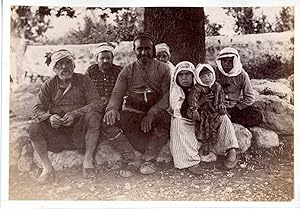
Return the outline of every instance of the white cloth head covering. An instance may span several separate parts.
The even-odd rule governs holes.
[[[155,46],[156,54],[160,52],[166,52],[168,54],[169,58],[169,60],[171,56],[169,47],[168,46],[166,43],[161,43],[159,44],[158,44]]]
[[[53,69],[56,63],[60,60],[64,58],[67,58],[73,61],[74,64],[75,57],[71,52],[65,49],[61,49],[54,51],[51,56],[51,61],[48,68]]]
[[[175,68],[175,73],[172,80],[170,90],[170,95],[169,99],[170,103],[170,107],[173,113],[174,118],[175,117],[182,118],[180,110],[183,102],[185,98],[185,95],[182,89],[177,83],[176,81],[178,73],[185,70],[191,72],[194,76],[194,69],[195,69],[194,65],[190,62],[186,61],[181,61],[183,62],[178,63]]]
[[[173,77],[173,82],[176,83],[176,81],[178,73],[185,70],[191,72],[194,76],[194,72],[195,68],[193,64],[191,62],[187,61],[183,61],[179,63],[175,66],[175,73]]]
[[[100,43],[97,47],[94,52],[94,55],[97,61],[99,53],[106,51],[113,53],[111,54],[114,55],[114,50],[115,46],[109,42],[104,42],[106,43]]]
[[[220,52],[217,56],[216,61],[216,65],[217,63],[218,68],[222,74],[229,77],[233,77],[239,75],[243,69],[242,66],[242,64],[240,60],[240,57],[237,50],[233,48],[229,47],[227,47],[220,51]],[[221,64],[221,59],[227,57],[233,57],[233,67],[230,72],[226,73],[223,69],[222,65]]]
[[[215,82],[216,78],[214,69],[213,68],[210,64],[200,64],[200,63],[196,66],[195,73],[195,79],[197,83],[203,86],[207,86],[211,87]],[[200,73],[205,67],[211,72],[212,72],[213,77],[213,81],[209,84],[208,85],[203,83],[200,78]]]

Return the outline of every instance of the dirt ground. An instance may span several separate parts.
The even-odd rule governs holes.
[[[35,183],[40,171],[38,168],[30,172],[18,172],[17,168],[10,167],[9,200],[116,200],[148,200],[173,201],[177,200],[194,201],[291,201],[294,195],[293,156],[293,137],[280,137],[281,142],[279,147],[268,149],[258,149],[253,146],[246,153],[239,155],[239,162],[237,167],[229,171],[224,169],[223,164],[224,158],[218,158],[217,162],[205,163],[201,163],[206,174],[199,176],[193,175],[186,170],[181,170],[174,168],[172,162],[168,164],[158,164],[158,169],[155,174],[147,175],[143,175],[137,172],[133,176],[126,178],[122,177],[118,174],[119,170],[118,166],[113,167],[103,166],[97,169],[97,174],[95,178],[91,179],[81,179],[81,169],[78,167],[71,168],[57,173],[56,181],[49,185],[40,185]]]

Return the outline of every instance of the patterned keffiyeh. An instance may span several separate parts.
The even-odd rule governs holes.
[[[69,51],[65,49],[61,49],[57,50],[50,54],[48,54],[46,62],[49,66],[50,69],[53,69],[56,63],[60,60],[64,58],[67,58],[73,61],[75,60],[75,58],[73,54]]]

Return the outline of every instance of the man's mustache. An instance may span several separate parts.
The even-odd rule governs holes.
[[[150,58],[150,56],[146,55],[141,55],[138,57],[142,58],[147,57],[145,58]]]

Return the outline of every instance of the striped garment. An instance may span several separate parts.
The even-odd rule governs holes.
[[[170,150],[173,157],[174,166],[180,169],[190,167],[199,163],[200,161],[200,157],[198,153],[198,151],[200,147],[200,142],[196,139],[195,132],[195,124],[192,122],[190,122],[181,118],[172,117],[171,121],[170,138]]]
[[[201,142],[198,142],[195,135],[195,128],[194,123],[184,119],[172,117],[171,121],[170,138],[170,150],[173,157],[174,165],[175,167],[180,169],[187,168],[200,163],[200,157],[198,152],[201,146]],[[216,144],[212,147],[210,147],[210,151],[217,155],[226,155],[228,149],[233,148],[239,149],[239,147],[234,128],[228,116],[224,114],[221,118],[221,124],[220,128],[218,132],[218,139]]]
[[[235,132],[234,128],[228,116],[226,115],[222,115],[221,118],[221,124],[218,131],[218,138],[217,143],[213,146],[215,147],[210,147],[210,151],[216,154],[217,155],[226,155],[227,152],[226,151],[231,148],[235,148],[238,149],[239,147]]]

